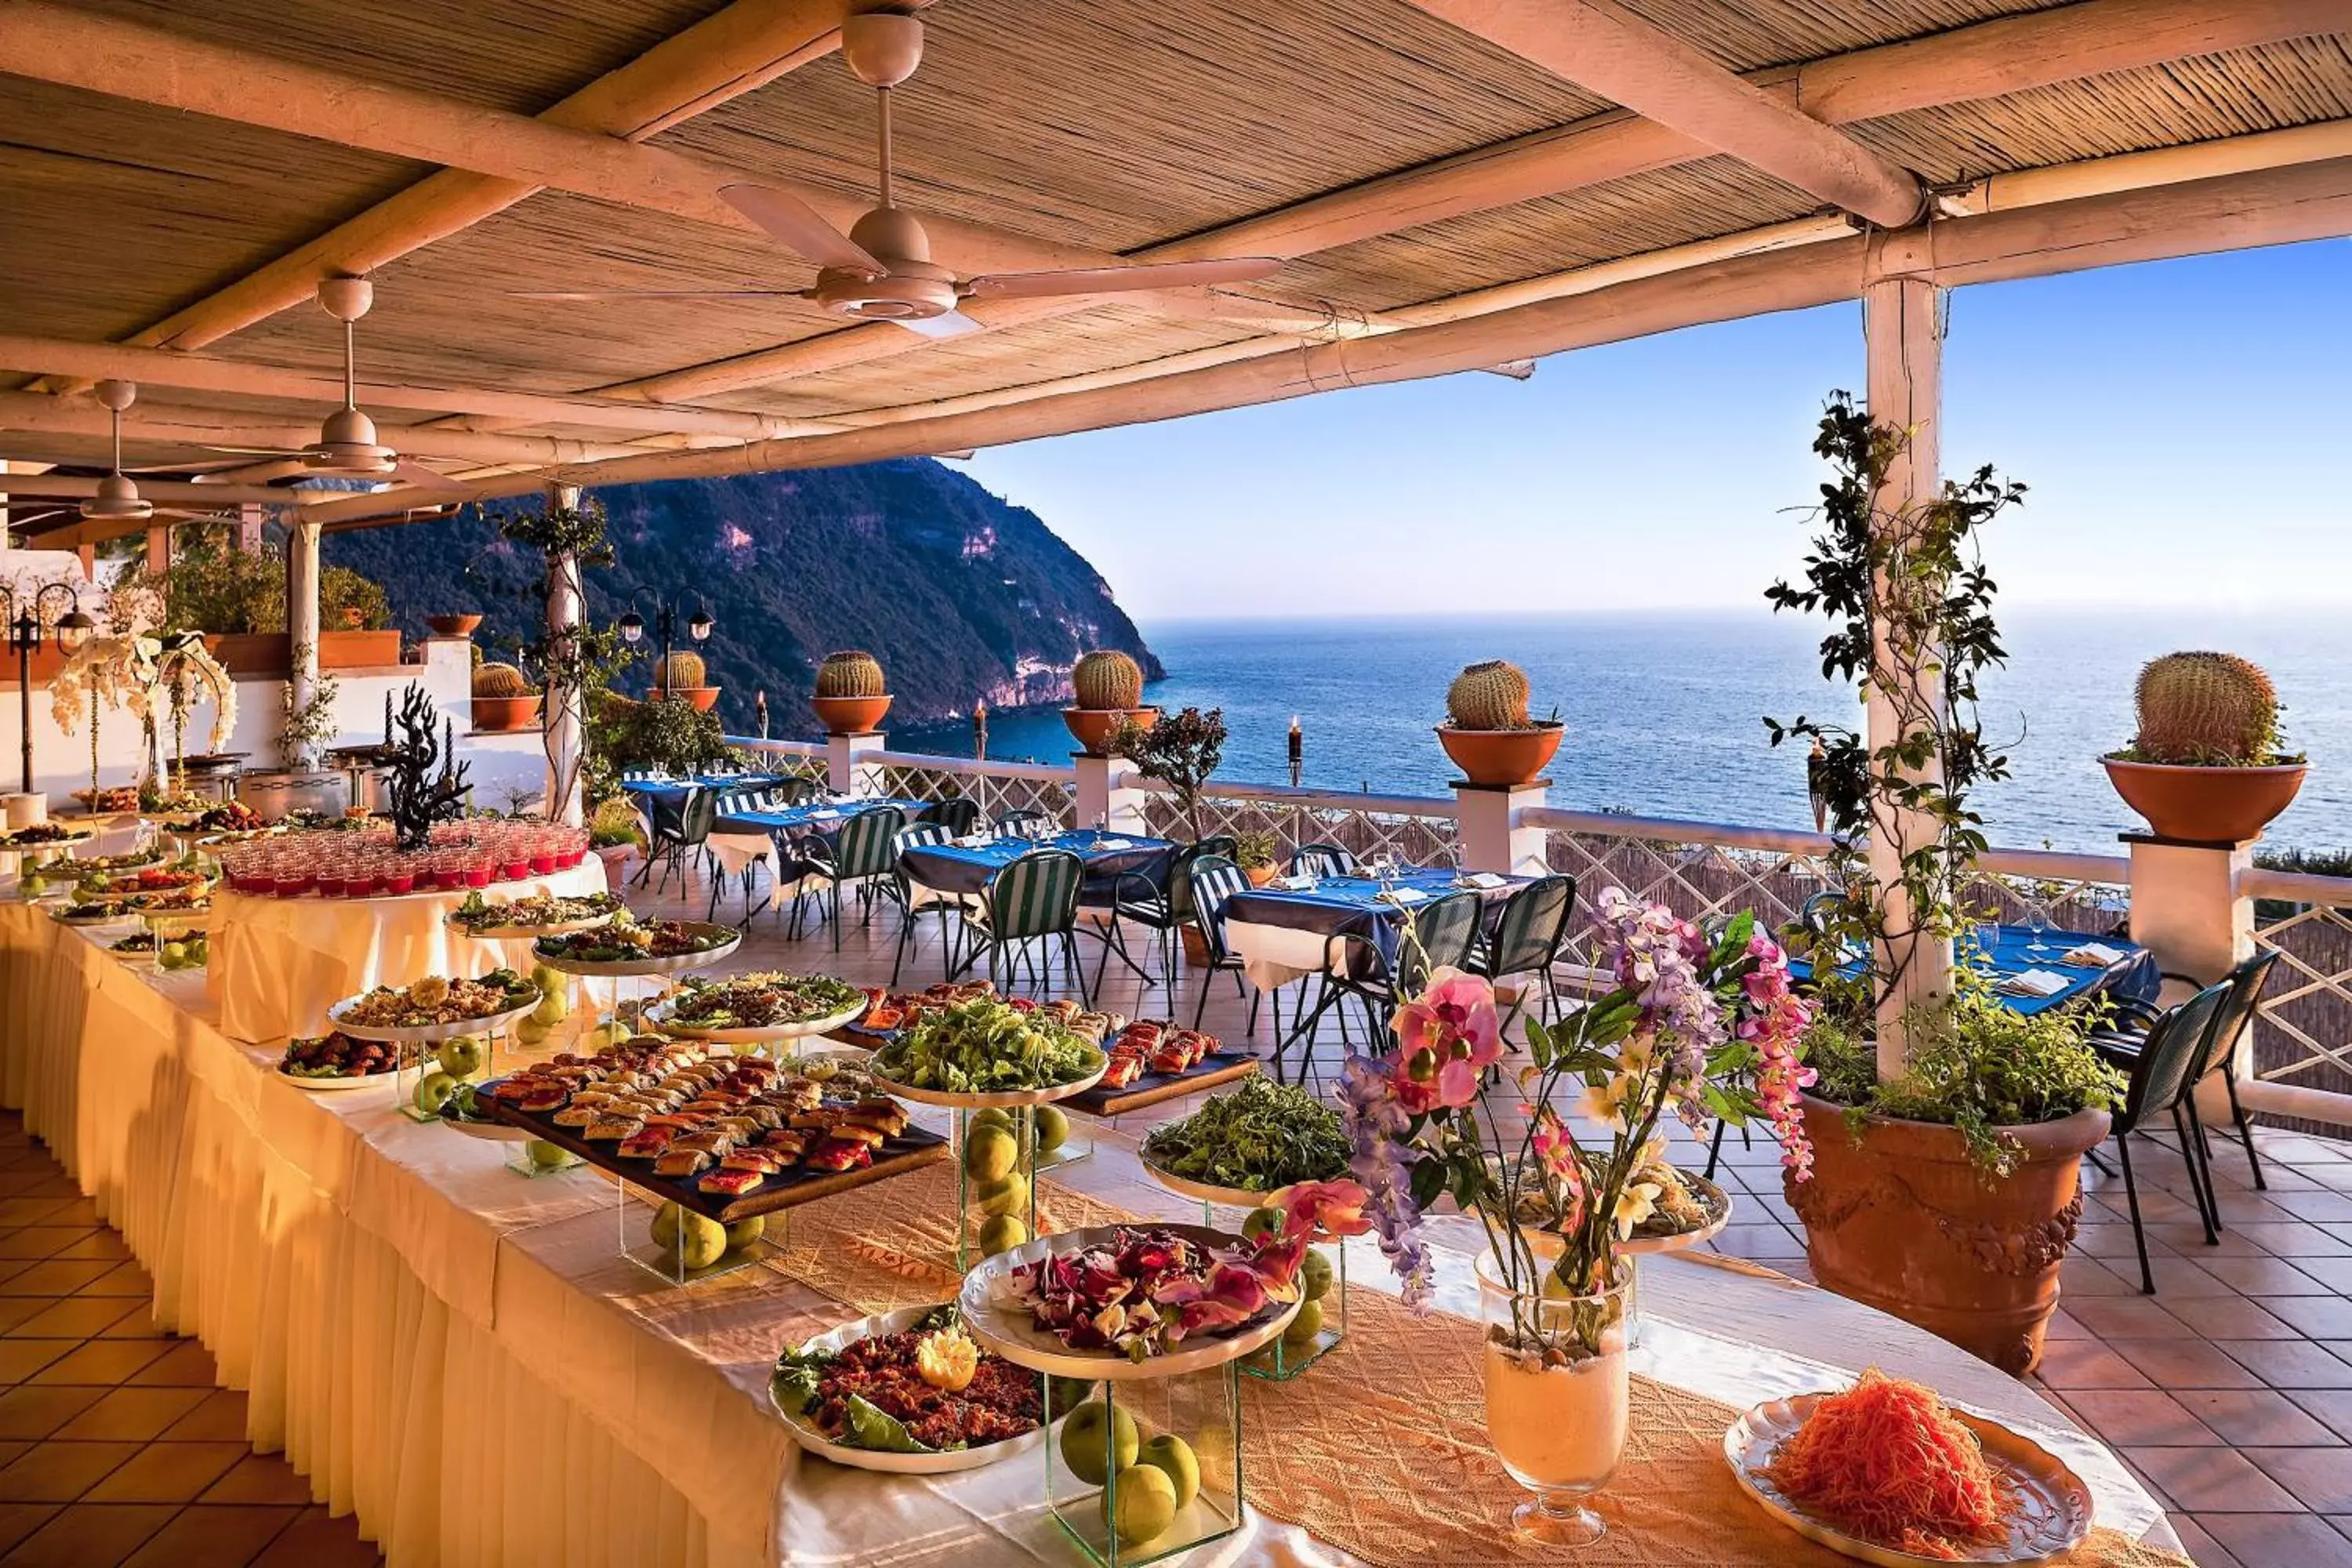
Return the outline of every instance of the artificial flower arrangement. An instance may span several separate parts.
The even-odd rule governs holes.
[[[1382,1057],[1349,1056],[1339,1093],[1353,1150],[1349,1166],[1367,1188],[1366,1214],[1412,1305],[1427,1301],[1433,1270],[1419,1229],[1423,1212],[1446,1194],[1485,1226],[1496,1274],[1515,1298],[1579,1300],[1604,1296],[1618,1281],[1617,1248],[1651,1213],[1661,1189],[1643,1173],[1664,1158],[1661,1121],[1671,1112],[1697,1132],[1712,1121],[1769,1120],[1781,1143],[1783,1162],[1801,1182],[1811,1167],[1797,1095],[1812,1079],[1799,1053],[1812,1007],[1790,990],[1784,952],[1744,912],[1712,940],[1668,910],[1610,887],[1599,896],[1601,964],[1616,986],[1554,1026],[1528,1020],[1528,1061],[1507,1084],[1492,1073],[1506,1055],[1490,982],[1447,967],[1433,970],[1422,992],[1401,1002],[1392,1020],[1394,1047]],[[1571,1361],[1598,1353],[1609,1322],[1591,1311],[1514,1312],[1514,1349]],[[1557,1215],[1561,1245],[1557,1257],[1541,1260],[1516,1220],[1532,1203]],[[1563,1099],[1609,1132],[1608,1144],[1587,1146],[1561,1112]],[[1497,1102],[1507,1093],[1515,1100],[1516,1131]]]

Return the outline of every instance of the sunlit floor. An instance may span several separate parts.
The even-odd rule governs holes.
[[[2134,1146],[2159,1293],[2141,1296],[2121,1184],[2089,1173],[2092,1193],[2040,1380],[2042,1391],[2115,1447],[2172,1512],[2177,1531],[2203,1568],[2352,1565],[2352,1144],[2268,1132],[2259,1139],[2270,1190],[2254,1192],[2242,1149],[2217,1141],[2213,1159],[2227,1230],[2217,1247],[2203,1244],[2179,1155],[2147,1139]],[[0,1563],[337,1564],[376,1561],[348,1519],[329,1520],[299,1475],[243,1442],[243,1395],[213,1388],[214,1367],[201,1346],[152,1329],[145,1275],[13,1114],[0,1123]],[[1807,1279],[1801,1230],[1780,1195],[1777,1152],[1766,1140],[1747,1150],[1731,1139],[1727,1171],[1740,1209],[1718,1247]],[[897,918],[885,910],[862,931],[854,910],[837,958],[828,931],[788,942],[774,913],[761,913],[729,967],[833,972],[865,984],[889,979]],[[1104,1005],[1133,1016],[1168,1016],[1171,999],[1111,961]],[[1205,1027],[1241,1041],[1247,1005],[1221,975],[1213,979]],[[903,982],[917,986],[941,977],[938,921],[926,920]],[[632,895],[641,910],[701,916],[704,893],[687,899]],[[1181,1101],[1117,1127],[1122,1140],[1191,1108]],[[1180,970],[1181,1016],[1190,1018],[1197,976]],[[1255,1045],[1271,1048],[1272,1021],[1262,1008]],[[1089,936],[1080,943],[1090,978],[1099,949]],[[1339,1052],[1332,1035],[1318,1049],[1327,1070]],[[721,918],[741,905],[731,888]]]

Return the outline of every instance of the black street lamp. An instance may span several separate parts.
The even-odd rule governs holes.
[[[33,789],[33,749],[31,725],[31,658],[43,643],[41,614],[52,593],[63,593],[68,608],[56,623],[56,645],[68,657],[79,650],[95,630],[95,623],[79,609],[77,589],[66,582],[53,582],[41,585],[21,607],[13,585],[4,590],[8,645],[19,658],[21,790],[29,795]]]
[[[659,678],[664,697],[669,693],[669,658],[676,629],[675,602],[657,595],[655,627],[660,648]],[[635,600],[648,591],[641,589],[632,599],[631,607],[616,623],[625,642],[633,646],[640,642],[646,629],[646,622],[635,607]],[[687,623],[688,636],[698,644],[705,642],[715,626],[706,601],[698,596],[698,608]]]

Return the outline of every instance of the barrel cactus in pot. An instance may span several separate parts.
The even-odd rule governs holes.
[[[719,688],[707,684],[707,665],[700,655],[679,649],[664,655],[656,661],[653,686],[648,694],[649,700],[676,700],[688,702],[698,711],[710,711],[719,694]]]
[[[828,654],[817,669],[812,703],[829,734],[843,735],[873,733],[892,702],[882,667],[875,656],[863,650],[842,650]]]
[[[1144,677],[1139,663],[1128,654],[1115,649],[1097,649],[1082,654],[1072,668],[1075,704],[1064,710],[1065,723],[1088,756],[1107,756],[1111,739],[1126,724],[1148,731],[1160,718],[1160,709],[1142,705]]]
[[[474,727],[479,732],[509,732],[527,729],[539,721],[541,700],[520,668],[509,663],[485,661],[472,671],[472,712]]]
[[[1467,666],[1454,679],[1447,694],[1447,721],[1436,730],[1443,747],[1471,785],[1509,788],[1532,783],[1556,752],[1564,730],[1557,716],[1537,722],[1528,720],[1529,683],[1524,671],[1506,660],[1487,660]]]
[[[2304,760],[2280,752],[2278,704],[2271,679],[2259,666],[2232,654],[2194,650],[2166,655],[2145,665],[2135,687],[2137,732],[2130,747],[2102,759],[2116,792],[2160,837],[2200,843],[2236,843],[2253,838],[2295,798],[2306,771]]]

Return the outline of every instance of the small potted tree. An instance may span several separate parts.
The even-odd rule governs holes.
[[[2295,798],[2307,769],[2303,759],[2279,752],[2278,702],[2269,676],[2259,667],[2240,657],[2212,651],[2168,654],[2145,665],[2135,686],[2137,732],[2130,747],[2102,759],[2116,793],[2161,837],[2203,843],[2236,843],[2254,837]]]
[[[1538,722],[1528,720],[1529,684],[1524,672],[1505,660],[1491,660],[1469,665],[1457,675],[1447,693],[1448,718],[1436,731],[1445,752],[1471,785],[1508,788],[1534,782],[1561,743],[1563,727],[1556,716]]]
[[[1149,730],[1160,720],[1160,709],[1142,705],[1143,673],[1132,657],[1117,650],[1093,650],[1081,655],[1072,668],[1075,704],[1062,710],[1066,724],[1087,755],[1100,757],[1117,754],[1108,749],[1113,737],[1126,728]]]
[[[874,733],[892,703],[882,667],[875,656],[862,650],[842,650],[828,654],[817,669],[812,704],[829,735],[860,735]]]
[[[525,731],[539,722],[542,700],[516,665],[487,660],[472,671],[472,724],[477,732],[503,733]]]
[[[1235,860],[1254,888],[1263,888],[1271,884],[1279,874],[1278,858],[1279,839],[1274,832],[1263,830],[1244,830],[1234,834],[1236,846]]]
[[[652,687],[648,693],[648,700],[677,700],[689,703],[697,711],[707,712],[714,709],[720,689],[707,684],[707,667],[701,655],[679,649],[664,655],[656,662]]]

